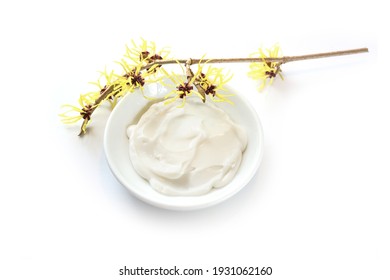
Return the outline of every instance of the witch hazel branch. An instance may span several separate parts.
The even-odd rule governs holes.
[[[109,71],[105,70],[101,72],[98,81],[90,83],[98,88],[88,93],[80,94],[77,105],[66,104],[62,106],[64,110],[60,115],[62,122],[66,124],[81,122],[79,137],[87,133],[87,128],[91,123],[93,113],[103,104],[109,102],[112,109],[122,97],[130,93],[140,92],[145,98],[152,99],[143,92],[145,84],[158,82],[163,83],[164,78],[171,80],[173,85],[170,92],[164,97],[165,105],[181,99],[180,107],[185,106],[186,100],[190,95],[198,96],[204,103],[208,100],[214,102],[227,102],[232,103],[229,99],[230,94],[224,86],[231,80],[233,74],[221,68],[215,67],[216,64],[237,63],[249,63],[248,77],[259,82],[258,90],[263,90],[265,86],[271,85],[276,77],[283,79],[282,66],[287,63],[298,61],[359,54],[368,52],[368,48],[361,48],[329,52],[317,53],[293,56],[281,56],[279,44],[269,49],[259,48],[257,52],[247,57],[237,58],[207,58],[175,59],[170,57],[170,51],[167,47],[157,50],[155,43],[141,39],[140,43],[131,40],[131,46],[126,46],[126,51],[122,58],[116,62],[122,70],[119,74],[113,70]],[[182,72],[168,72],[163,66],[175,63]]]

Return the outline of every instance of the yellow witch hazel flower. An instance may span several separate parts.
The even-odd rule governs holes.
[[[234,76],[229,72],[224,74],[222,68],[217,68],[210,66],[208,66],[207,70],[203,71],[203,67],[199,66],[198,71],[199,73],[197,77],[197,81],[207,97],[208,95],[212,101],[217,102],[224,102],[233,103],[227,98],[232,95],[226,94],[227,90],[225,86]],[[199,91],[199,86],[198,89]]]
[[[195,73],[194,74],[187,64],[187,71],[179,64],[183,71],[186,75],[169,74],[165,72],[166,76],[172,81],[175,88],[164,97],[168,99],[165,104],[171,103],[179,99],[182,99],[182,104],[178,107],[184,107],[186,100],[186,98],[192,95],[196,95],[204,102],[206,102],[207,97],[216,102],[224,102],[233,103],[227,98],[232,95],[223,94],[228,90],[224,87],[231,79],[233,75],[229,73],[224,74],[222,68],[217,68],[210,66],[205,71],[201,60]],[[173,85],[165,85],[169,87]]]
[[[100,72],[102,76],[95,82],[90,82],[90,84],[97,86],[100,90],[89,92],[84,94],[80,94],[78,102],[80,107],[75,106],[67,104],[62,106],[62,108],[67,108],[68,110],[61,114],[59,114],[63,123],[68,124],[75,123],[83,119],[80,134],[85,134],[87,126],[91,120],[91,116],[95,109],[100,105],[102,101],[107,100],[112,101],[112,95],[114,91],[110,89],[110,93],[106,95],[106,97],[99,101],[99,99],[103,93],[113,86],[113,81],[114,77],[113,71],[109,73],[105,70],[104,72]],[[102,78],[104,81],[105,86],[102,86]]]
[[[117,100],[121,97],[137,88],[141,89],[141,93],[145,82],[155,82],[162,78],[157,76],[157,70],[161,68],[157,61],[165,59],[169,52],[166,48],[157,53],[155,43],[142,39],[139,45],[132,41],[132,48],[126,46],[126,52],[123,58],[118,62],[121,66],[123,70],[122,74],[115,74],[114,71],[109,72],[106,70],[100,73],[101,75],[97,82],[90,83],[95,85],[100,89],[80,95],[79,102],[80,107],[69,105],[62,106],[70,110],[59,115],[62,119],[62,123],[74,123],[83,119],[81,127],[80,135],[86,134],[86,126],[90,123],[91,116],[95,110],[97,108],[106,101],[110,103],[112,108],[117,104]],[[154,65],[149,67],[149,63]]]
[[[148,64],[154,63],[167,58],[169,51],[166,47],[158,52],[156,50],[156,46],[154,42],[149,42],[141,38],[141,43],[137,45],[132,39],[132,48],[126,45],[126,52],[123,58],[117,62],[125,72],[122,75],[114,74],[117,80],[116,82],[121,90],[117,95],[120,97],[129,92],[133,92],[138,87],[143,94],[143,86],[147,83],[151,83],[159,81],[162,77],[162,75],[158,76],[157,71],[162,66],[157,63],[148,68]],[[150,97],[143,95],[147,98]]]
[[[157,77],[155,71],[150,71],[151,68],[156,69],[155,65],[149,69],[143,70],[144,66],[140,64],[136,66],[131,66],[124,60],[118,63],[123,67],[125,73],[121,75],[115,74],[117,87],[120,88],[120,92],[118,92],[117,96],[120,97],[129,92],[133,92],[137,88],[139,88],[143,94],[144,94],[143,89],[145,83],[153,83],[159,81],[163,76]],[[151,99],[145,95],[143,96],[146,98]]]
[[[91,92],[84,94],[87,98],[91,100],[90,104],[91,103],[100,98],[103,93],[107,91],[108,88],[116,86],[115,85],[116,78],[114,72],[115,71],[113,71],[108,72],[106,68],[104,71],[99,71],[100,75],[99,79],[95,82],[91,82],[89,83],[98,87],[98,91]],[[117,100],[117,96],[115,94],[114,96],[115,90],[113,90],[103,99],[110,102],[112,109],[116,104]]]
[[[186,98],[192,95],[193,94],[197,94],[200,98],[204,98],[195,90],[194,91],[194,86],[193,84],[196,77],[195,76],[190,79],[191,80],[185,79],[185,76],[174,73],[168,74],[166,71],[166,76],[171,80],[172,84],[166,84],[164,83],[165,86],[170,87],[174,86],[174,87],[169,93],[164,96],[165,101],[164,104],[169,104],[174,102],[179,99],[181,99],[182,103],[177,107],[181,107],[185,106]]]
[[[132,66],[136,67],[140,65],[144,66],[150,63],[153,63],[159,60],[167,59],[170,52],[168,48],[163,48],[157,52],[155,43],[147,41],[141,38],[141,43],[137,45],[133,39],[131,42],[133,47],[126,46],[126,52],[122,61],[128,60]],[[152,66],[153,67],[146,69],[150,72],[155,73],[157,69],[161,66],[157,64]]]
[[[95,109],[96,109],[97,105],[92,103],[88,96],[89,95],[80,95],[78,102],[80,106],[80,107],[75,106],[67,104],[62,106],[64,108],[68,108],[68,110],[63,113],[59,115],[62,119],[62,122],[66,124],[71,124],[76,122],[82,119],[84,120],[81,128],[81,132],[79,133],[85,133],[86,129],[87,126],[90,121],[91,117],[91,115]]]
[[[271,85],[275,77],[279,75],[283,81],[282,71],[280,67],[282,62],[269,62],[265,60],[266,57],[271,58],[277,58],[281,57],[279,44],[275,44],[271,49],[266,49],[266,54],[260,47],[257,53],[253,54],[259,57],[264,61],[260,62],[254,62],[249,65],[250,69],[248,76],[253,79],[260,81],[259,91],[261,91],[267,84]]]

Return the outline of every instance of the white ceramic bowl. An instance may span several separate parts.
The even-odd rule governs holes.
[[[104,147],[107,160],[110,167],[113,173],[120,183],[126,187],[132,194],[145,202],[158,207],[174,210],[193,210],[208,207],[224,201],[235,194],[247,184],[255,174],[259,167],[263,153],[263,134],[260,121],[256,112],[245,98],[241,97],[239,93],[231,88],[227,87],[230,93],[236,94],[231,99],[234,103],[234,105],[226,103],[216,103],[216,105],[226,111],[232,119],[234,121],[245,128],[248,134],[248,144],[243,156],[242,161],[237,173],[232,181],[227,185],[218,189],[214,189],[210,192],[206,194],[198,196],[170,196],[164,195],[156,191],[150,186],[148,182],[137,174],[132,165],[129,155],[129,149],[128,138],[126,134],[126,130],[129,125],[136,123],[144,111],[151,105],[151,101],[143,97],[142,93],[137,90],[133,93],[127,94],[117,105],[112,112],[108,120],[105,131],[104,140]],[[150,84],[144,87],[144,95],[160,98],[169,92],[169,89],[160,84]]]

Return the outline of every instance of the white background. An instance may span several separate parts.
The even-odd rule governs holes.
[[[390,93],[388,87],[388,32],[385,28],[389,21],[381,1],[241,1],[222,2],[202,1],[46,1],[1,1],[0,6],[0,74],[2,103],[0,108],[1,126],[0,151],[0,279],[131,279],[117,274],[123,266],[200,268],[211,269],[215,266],[271,266],[274,274],[267,279],[390,279],[390,218]],[[102,110],[94,115],[90,133],[84,138],[77,137],[78,126],[63,126],[59,120],[60,106],[65,103],[76,104],[78,95],[92,89],[88,82],[98,79],[97,71],[113,65],[123,54],[125,44],[140,37],[155,41],[159,47],[170,46],[174,57],[181,58],[198,57],[206,53],[210,57],[240,57],[279,42],[285,56],[363,47],[370,48],[369,54],[293,63],[284,66],[285,81],[278,80],[262,94],[257,92],[255,83],[246,77],[247,65],[225,65],[236,73],[231,85],[245,93],[258,111],[264,128],[265,152],[261,167],[251,183],[234,197],[215,207],[193,212],[175,212],[154,208],[134,198],[113,177],[106,162],[103,147],[104,127],[109,111]],[[203,276],[192,279],[214,279],[222,277]]]

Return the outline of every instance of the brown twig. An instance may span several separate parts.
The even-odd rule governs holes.
[[[280,64],[284,64],[289,62],[307,60],[338,56],[349,55],[368,52],[368,48],[360,48],[358,49],[354,49],[339,51],[321,53],[317,53],[297,56],[287,56],[276,58],[269,57],[263,58],[256,57],[248,58],[249,57],[241,58],[214,58],[208,59],[204,58],[200,59],[191,59],[192,64],[209,62],[207,63],[239,63],[264,62],[279,62]],[[184,64],[189,60],[187,59],[179,59],[175,60],[168,60],[156,61],[152,63],[145,65],[142,69],[146,69],[151,67],[155,65],[163,65],[179,63]]]

